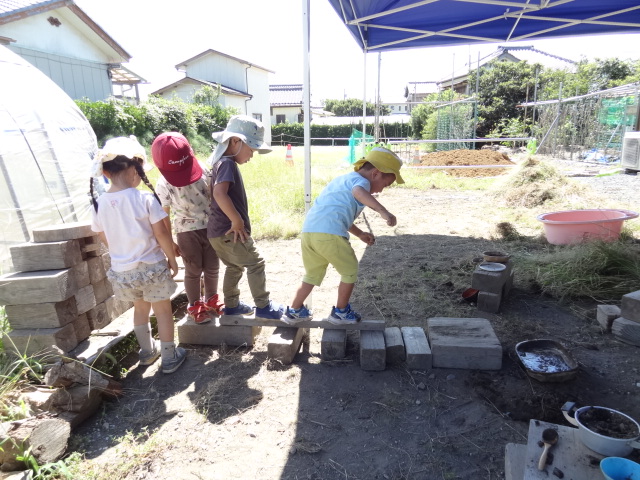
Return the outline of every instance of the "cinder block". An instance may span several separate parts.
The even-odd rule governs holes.
[[[611,332],[612,322],[617,318],[621,317],[621,310],[619,306],[613,305],[597,305],[597,320],[605,332]]]
[[[63,326],[75,320],[78,314],[74,296],[60,302],[17,305],[6,305],[5,310],[9,323],[13,329],[38,328],[55,328]]]
[[[511,276],[513,266],[510,261],[506,266],[505,270],[498,272],[492,272],[483,270],[478,267],[472,274],[472,282],[471,287],[482,292],[487,292],[497,294],[502,294],[504,286],[510,278]]]
[[[640,346],[640,322],[637,322],[621,317],[613,321],[611,330],[615,337],[620,340],[631,345]]]
[[[427,370],[432,368],[432,352],[429,346],[424,330],[420,327],[402,327],[401,331],[404,342],[406,353],[406,362],[408,369]]]
[[[621,316],[626,319],[635,321],[640,323],[640,290],[633,292],[622,296],[621,303]]]
[[[7,274],[0,277],[0,305],[20,305],[24,304],[60,302],[69,298],[75,294],[77,289],[76,278],[70,269],[51,270],[32,272],[20,272]]]
[[[192,320],[185,317],[177,323],[177,330],[180,343],[203,345],[219,345],[223,344],[231,346],[253,346],[255,339],[260,332],[261,327],[255,326],[216,326],[215,322],[198,325]]]
[[[308,333],[308,329],[289,327],[276,327],[269,340],[267,350],[268,357],[279,361],[284,364],[288,364],[292,363],[295,356],[299,350],[305,333]],[[239,327],[228,327],[231,328],[241,328]]]
[[[29,329],[13,330],[7,334],[11,341],[5,341],[4,345],[7,350],[16,351],[21,355],[28,355],[54,353],[50,346],[54,345],[67,353],[77,346],[77,341],[74,328],[72,322],[62,327],[47,329]]]
[[[499,311],[502,298],[502,294],[498,294],[481,291],[478,294],[477,302],[477,306],[478,310],[486,312],[495,313]]]
[[[436,317],[428,319],[427,324],[428,331],[427,333],[432,352],[433,368],[455,368],[481,370],[500,370],[502,362],[502,347],[489,321],[482,318],[457,318]]]
[[[386,351],[383,331],[372,331],[360,330],[360,363],[361,369],[369,371],[383,371],[386,366]]]
[[[323,360],[333,360],[345,358],[346,354],[346,342],[347,340],[346,329],[323,329],[323,332],[321,342],[321,355]]]
[[[384,336],[386,352],[386,364],[397,364],[405,361],[406,357],[405,345],[404,343],[403,336],[399,327],[387,327],[384,331]]]
[[[43,243],[24,243],[10,247],[10,252],[13,266],[16,271],[27,271],[50,270],[68,268],[74,266],[82,261],[79,240],[66,240],[57,242]]]

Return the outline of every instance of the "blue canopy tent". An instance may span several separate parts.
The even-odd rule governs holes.
[[[511,42],[534,39],[620,33],[640,33],[640,4],[638,0],[398,0],[328,0],[365,55],[369,52],[380,52],[411,48],[463,45],[478,43]],[[302,0],[304,33],[304,86],[303,91],[304,113],[305,161],[305,202],[308,209],[311,199],[310,136],[309,29],[310,0]]]

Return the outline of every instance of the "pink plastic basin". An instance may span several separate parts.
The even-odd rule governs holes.
[[[576,210],[553,212],[540,215],[536,218],[543,223],[546,237],[549,243],[556,245],[576,244],[591,240],[613,241],[619,238],[623,221],[638,217],[638,213],[626,210],[604,209],[594,209],[590,210]]]

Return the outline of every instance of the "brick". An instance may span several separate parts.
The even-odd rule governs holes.
[[[384,336],[386,352],[386,364],[396,364],[404,362],[406,358],[405,345],[401,331],[399,327],[387,327],[384,331]]]
[[[621,316],[626,319],[635,321],[640,323],[640,290],[633,292],[622,296],[621,303]]]
[[[477,302],[477,306],[478,310],[486,312],[495,313],[499,311],[503,295],[481,291],[478,294]]]
[[[360,363],[361,369],[369,371],[383,371],[386,366],[386,351],[383,331],[378,331],[362,330],[360,333]]]
[[[308,333],[308,329],[291,327],[276,327],[273,332],[269,340],[267,350],[267,354],[269,358],[279,361],[283,364],[291,364],[296,354],[300,349],[305,333]]]
[[[347,337],[345,329],[330,329],[324,328],[321,341],[321,355],[323,360],[333,360],[346,358],[346,345]]]
[[[201,325],[197,325],[194,321],[189,319],[186,316],[177,323],[177,327],[178,337],[181,343],[204,345],[221,345],[223,344],[231,346],[253,346],[257,335],[261,332],[261,327],[255,326],[216,326],[215,322],[211,322]]]
[[[601,326],[605,332],[611,332],[612,322],[617,318],[621,317],[621,310],[619,306],[613,305],[598,305],[596,318],[598,322]]]
[[[432,352],[429,346],[424,330],[420,327],[402,327],[401,330],[406,352],[406,362],[408,369],[427,370],[432,368]]]
[[[502,347],[489,321],[482,318],[457,318],[436,317],[427,319],[427,334],[432,352],[433,368],[455,368],[479,370],[500,370],[502,362]]]

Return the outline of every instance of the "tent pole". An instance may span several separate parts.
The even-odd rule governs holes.
[[[366,156],[365,152],[366,146],[366,91],[367,63],[366,61],[367,57],[367,53],[365,49],[363,52],[363,69],[364,73],[363,78],[363,109],[362,132],[362,158]]]
[[[309,211],[311,204],[311,164],[310,141],[310,61],[310,23],[309,19],[310,9],[310,0],[302,0],[303,42],[303,63],[304,67],[303,76],[303,111],[304,123],[303,127],[304,131],[304,157],[305,161],[304,166],[305,212]]]
[[[28,242],[30,241],[30,236],[23,213],[18,200],[10,177],[3,158],[0,154],[0,170],[2,173],[6,184],[14,207],[20,224],[25,241]]]

